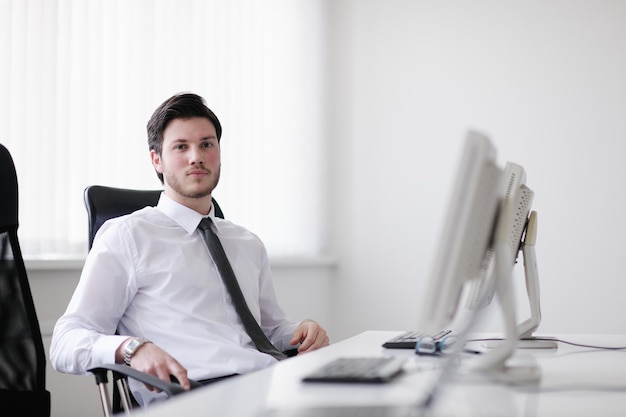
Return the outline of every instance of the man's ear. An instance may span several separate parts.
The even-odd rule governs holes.
[[[159,154],[154,150],[150,150],[150,155],[153,166],[157,173],[163,173],[163,168],[161,162],[161,158]]]

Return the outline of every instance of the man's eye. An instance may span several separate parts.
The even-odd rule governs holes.
[[[214,145],[210,142],[203,142],[202,145],[204,148],[209,148],[213,146]]]
[[[181,144],[176,146],[175,147],[176,150],[180,150],[185,149],[185,145]]]

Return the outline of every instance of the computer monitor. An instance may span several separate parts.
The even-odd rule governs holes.
[[[455,330],[463,342],[476,317],[476,310],[490,302],[493,296],[497,297],[505,328],[502,343],[472,361],[467,366],[475,370],[496,371],[509,380],[521,381],[535,380],[537,376],[533,369],[520,367],[511,368],[505,363],[513,354],[518,342],[518,334],[512,278],[513,267],[519,251],[521,237],[526,228],[526,214],[532,201],[532,191],[525,186],[525,174],[519,165],[508,164],[506,170],[501,170],[496,161],[496,150],[488,137],[472,130],[467,136],[444,222],[443,229],[426,290],[421,299],[421,311],[417,328],[432,334],[451,325],[459,313],[463,311],[461,300],[468,285],[481,286],[478,297],[473,300],[473,310]]]

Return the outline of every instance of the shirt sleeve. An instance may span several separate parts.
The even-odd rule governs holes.
[[[136,290],[134,264],[128,239],[123,238],[124,230],[123,225],[108,221],[101,228],[87,257],[77,286],[65,312],[56,323],[53,331],[50,348],[50,361],[54,369],[60,372],[78,374],[86,374],[90,368],[107,363],[115,363],[115,350],[128,337],[115,335],[119,320]]]

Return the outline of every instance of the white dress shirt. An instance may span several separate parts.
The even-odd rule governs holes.
[[[131,214],[107,221],[99,230],[84,265],[79,282],[65,312],[55,325],[50,346],[50,360],[55,370],[67,373],[84,374],[89,369],[105,363],[114,363],[116,349],[129,336],[143,336],[176,358],[188,371],[189,378],[198,380],[226,375],[246,373],[266,367],[277,361],[271,356],[258,351],[245,331],[214,263],[201,233],[197,228],[202,216],[197,212],[173,201],[162,193],[157,207],[146,207]],[[251,311],[272,343],[280,350],[294,348],[288,343],[299,323],[289,321],[276,300],[266,249],[260,239],[249,231],[226,220],[214,217],[213,208],[210,215],[214,222],[214,228],[223,245]],[[153,394],[144,389],[134,393],[141,402],[149,402]],[[143,384],[133,384],[134,388],[142,388]]]

